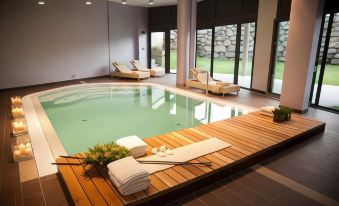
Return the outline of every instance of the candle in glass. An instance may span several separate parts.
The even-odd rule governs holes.
[[[21,107],[14,107],[12,110],[12,114],[15,118],[17,116],[22,116],[24,113],[23,108]]]
[[[13,105],[15,105],[22,104],[22,99],[18,96],[14,96],[16,97],[11,97],[12,106]]]
[[[13,127],[13,129],[17,132],[21,132],[26,130],[27,126],[21,121],[15,120],[13,124],[14,129]]]

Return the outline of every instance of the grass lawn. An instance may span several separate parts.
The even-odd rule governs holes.
[[[337,86],[339,86],[339,65],[333,65],[327,64],[325,70],[323,84]],[[225,60],[215,59],[214,62],[214,72],[216,73],[229,74],[233,74],[234,62],[234,60]],[[210,58],[206,57],[197,57],[197,67],[202,68],[209,69],[210,67]],[[283,77],[283,72],[284,62],[277,62],[276,67],[275,78],[281,80]],[[177,55],[176,50],[171,50],[170,59],[170,68],[174,70],[177,66]],[[251,74],[251,69],[250,68],[247,72],[247,76]],[[251,68],[252,61],[250,61],[248,67]],[[241,62],[240,60],[239,66],[241,66]],[[318,76],[317,79],[318,81]]]

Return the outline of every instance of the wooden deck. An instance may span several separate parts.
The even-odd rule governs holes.
[[[156,147],[162,145],[166,145],[171,148],[174,148],[200,141],[212,137],[217,137],[231,144],[231,147],[192,160],[192,162],[209,161],[213,163],[213,167],[202,167],[190,165],[182,166],[175,166],[165,170],[155,173],[150,176],[151,184],[148,190],[127,196],[121,196],[110,180],[106,172],[101,169],[90,166],[59,166],[59,171],[73,200],[76,205],[140,205],[144,204],[153,205],[159,205],[181,195],[187,194],[210,183],[235,172],[243,168],[248,167],[254,164],[294,143],[324,131],[325,123],[303,117],[303,116],[293,113],[291,121],[281,124],[273,123],[271,118],[261,115],[257,111],[249,114],[221,121],[168,133],[145,139],[145,140],[150,147]],[[60,163],[75,162],[80,160],[72,159],[60,158],[56,161]]]

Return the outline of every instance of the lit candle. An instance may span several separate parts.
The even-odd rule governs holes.
[[[12,110],[12,115],[15,117],[24,115],[24,112],[22,107],[14,107]]]
[[[22,99],[18,96],[14,96],[16,97],[11,97],[11,99],[12,105],[17,105],[22,104]]]
[[[14,150],[14,155],[17,157],[21,156],[21,151],[19,150]]]
[[[21,121],[15,120],[13,124],[14,129],[13,127],[13,129],[17,132],[21,132],[26,130],[27,128],[27,126]]]
[[[28,147],[27,146],[24,150],[24,154],[27,155],[32,155],[32,148]]]
[[[31,148],[31,143],[26,143],[25,147],[26,145],[26,148],[29,148],[27,147]]]
[[[24,151],[26,147],[22,142],[19,146],[19,151],[22,153],[24,153]]]

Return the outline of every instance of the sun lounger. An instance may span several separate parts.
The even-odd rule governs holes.
[[[203,70],[194,68],[195,69],[191,69],[193,76],[197,79],[190,79],[186,81],[186,86],[187,88],[192,87],[201,89],[205,90],[207,89],[213,93],[218,94],[226,94],[236,92],[238,93],[240,90],[240,86],[234,84],[223,82],[218,81],[209,76],[207,72]],[[208,82],[208,87],[207,85]]]
[[[130,61],[130,62],[137,71],[146,71],[150,72],[150,75],[154,77],[160,76],[164,76],[165,74],[165,69],[161,67],[155,67],[150,69],[145,67],[146,66],[141,65],[139,61],[137,60],[134,60]]]
[[[118,62],[113,62],[112,65],[114,66],[115,70],[116,71],[111,72],[111,76],[114,77],[120,77],[125,78],[138,79],[138,83],[140,79],[149,78],[150,78],[150,72],[148,71],[133,71],[128,68],[125,64],[117,63]]]

